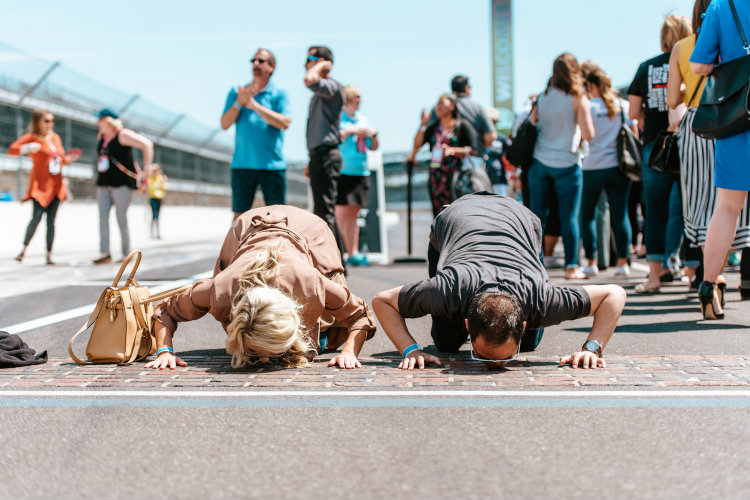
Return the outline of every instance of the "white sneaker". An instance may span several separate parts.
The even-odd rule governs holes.
[[[630,269],[629,267],[626,263],[625,265],[616,267],[615,272],[615,277],[629,277],[630,275]]]
[[[581,271],[589,277],[594,277],[598,275],[599,271],[597,264],[592,266],[584,266]]]

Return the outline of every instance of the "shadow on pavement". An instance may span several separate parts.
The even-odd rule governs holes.
[[[670,333],[692,331],[733,330],[741,330],[746,328],[746,325],[721,322],[705,321],[677,321],[665,323],[657,323],[618,325],[615,333],[638,333],[649,334]],[[574,332],[581,332],[588,333],[591,329],[588,327],[580,327],[576,328],[566,328],[565,331]]]

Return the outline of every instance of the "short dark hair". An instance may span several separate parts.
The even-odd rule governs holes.
[[[483,292],[476,295],[470,303],[467,316],[468,322],[468,330],[472,341],[481,335],[487,345],[496,346],[504,344],[512,337],[519,344],[523,333],[523,318],[522,309],[519,302],[515,297],[502,293]]]
[[[312,46],[308,48],[308,52],[313,51],[312,55],[331,62],[332,63],[334,62],[333,55],[331,49],[325,46]]]
[[[451,81],[451,89],[453,93],[462,94],[466,93],[466,90],[469,85],[468,77],[461,75],[456,75]]]

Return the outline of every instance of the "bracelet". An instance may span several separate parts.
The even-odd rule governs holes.
[[[415,343],[405,348],[402,354],[403,358],[406,358],[408,354],[416,350],[422,350],[421,346]]]
[[[169,352],[173,354],[174,354],[174,352],[173,348],[166,346],[164,347],[163,347],[156,352],[155,355],[157,357],[163,352]]]
[[[242,110],[243,107],[236,101],[233,104],[233,106],[237,108],[238,110]]]
[[[419,129],[420,132],[425,132],[427,128],[426,126],[421,126]]]

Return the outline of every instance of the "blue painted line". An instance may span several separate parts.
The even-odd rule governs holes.
[[[83,408],[96,407],[137,408],[750,408],[750,399],[743,397],[679,398],[595,398],[589,399],[531,398],[413,398],[409,397],[395,398],[374,397],[370,398],[302,398],[298,397],[282,398],[133,398],[114,397],[112,398],[66,397],[34,398],[21,397],[17,398],[0,398],[0,408]]]

